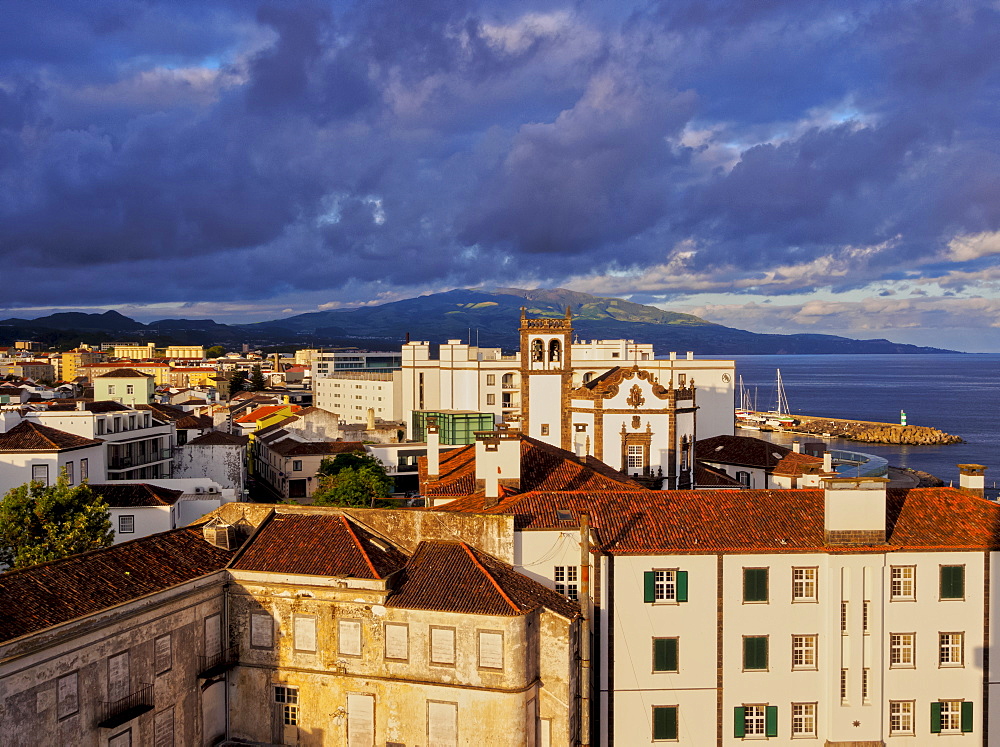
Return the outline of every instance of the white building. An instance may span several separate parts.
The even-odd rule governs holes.
[[[63,431],[20,418],[19,413],[11,411],[0,412],[0,497],[13,488],[34,481],[54,486],[60,474],[65,474],[68,484],[73,486],[87,480],[104,480],[106,475],[104,444],[99,440]]]
[[[499,348],[478,348],[454,339],[440,345],[438,359],[431,359],[428,341],[410,342],[402,347],[401,417],[411,429],[413,410],[493,412],[496,420],[519,424],[531,435],[542,438],[540,426],[547,423],[551,429],[556,422],[550,414],[541,419],[531,409],[538,406],[570,408],[569,393],[613,370],[638,368],[649,373],[662,388],[680,390],[693,386],[697,392],[698,437],[733,433],[733,376],[735,365],[732,360],[697,360],[691,352],[681,359],[674,353],[661,360],[655,358],[652,345],[638,344],[629,340],[577,341],[573,335],[570,312],[564,318],[529,319],[522,313],[520,354],[505,357]],[[558,445],[571,450],[574,446],[573,437],[560,435]]]
[[[366,423],[375,418],[390,421],[401,420],[401,404],[402,374],[399,370],[392,372],[339,372],[314,380],[314,406],[336,414],[346,423]]]
[[[1000,632],[993,610],[998,589],[996,532],[1000,507],[975,494],[973,479],[963,472],[964,489],[928,488],[887,492],[882,478],[825,478],[825,489],[612,492],[587,490],[510,494],[489,485],[491,466],[472,468],[486,479],[485,487],[440,509],[516,516],[515,561],[524,573],[575,599],[585,593],[581,559],[581,514],[588,514],[589,569],[595,626],[594,687],[598,700],[596,744],[633,746],[674,740],[691,745],[736,745],[753,738],[786,745],[801,737],[830,745],[924,745],[945,734],[978,744],[1000,744],[1000,721],[996,716],[998,665],[987,651]]]

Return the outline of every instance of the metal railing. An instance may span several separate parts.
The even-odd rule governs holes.
[[[110,728],[120,725],[154,708],[154,689],[152,684],[141,684],[139,688],[125,697],[115,701],[101,701],[99,727]]]
[[[238,660],[239,656],[239,649],[238,645],[232,645],[210,655],[199,655],[199,670],[198,678],[209,678],[226,671],[234,666]]]
[[[139,467],[143,466],[171,458],[171,449],[154,449],[147,454],[129,458],[114,458],[109,461],[108,469],[113,470],[118,470]]]

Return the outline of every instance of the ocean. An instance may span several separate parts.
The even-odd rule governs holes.
[[[997,432],[1000,427],[1000,354],[934,355],[833,355],[735,356],[737,371],[752,399],[756,395],[757,409],[770,410],[776,402],[776,369],[780,370],[791,413],[806,415],[898,423],[901,409],[906,412],[908,424],[933,427],[965,439],[965,443],[942,446],[878,445],[825,438],[832,447],[877,454],[886,458],[892,466],[913,468],[933,474],[948,483],[958,481],[957,463],[977,463],[987,466],[987,485],[1000,484],[1000,447]],[[743,435],[767,436],[779,443],[789,444],[796,436],[781,433],[763,434],[744,430]]]

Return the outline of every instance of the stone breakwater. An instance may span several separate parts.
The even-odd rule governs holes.
[[[964,439],[931,427],[862,421],[857,421],[797,416],[798,424],[783,429],[787,432],[836,437],[859,442],[890,444],[925,445],[937,445],[962,443]]]

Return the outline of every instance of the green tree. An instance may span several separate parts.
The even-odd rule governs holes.
[[[313,496],[316,505],[353,507],[374,507],[389,497],[392,487],[392,480],[387,474],[380,460],[370,455],[361,453],[339,454],[333,459],[328,457],[324,459],[318,472],[319,480],[319,489]]]
[[[223,356],[226,352],[224,347],[220,345],[209,347],[206,351],[206,357],[212,359],[218,358]]]
[[[247,375],[245,371],[238,370],[233,372],[229,379],[229,396],[230,400],[236,393],[246,390],[247,380]]]
[[[11,489],[0,501],[0,562],[12,568],[21,568],[91,550],[111,546],[114,537],[107,504],[86,485],[70,487],[63,473],[55,485],[46,486],[39,482],[33,482]]]
[[[266,389],[267,385],[262,372],[260,364],[256,364],[252,367],[249,382],[247,388],[251,391],[258,392]]]

